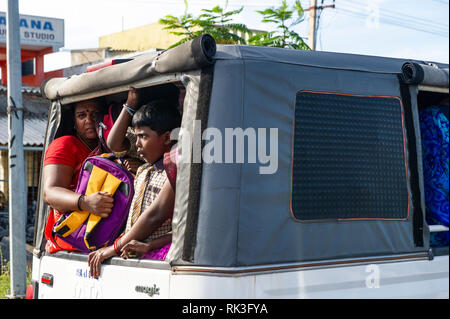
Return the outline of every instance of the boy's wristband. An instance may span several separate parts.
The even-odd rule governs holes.
[[[133,116],[134,115],[136,111],[128,106],[124,103],[123,106],[130,115],[132,118]]]

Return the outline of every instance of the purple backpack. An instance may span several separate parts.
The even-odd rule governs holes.
[[[77,187],[75,192],[79,194],[89,195],[99,191],[107,192],[113,195],[114,203],[112,211],[108,217],[104,219],[86,211],[81,211],[67,212],[62,215],[55,224],[53,228],[54,235],[83,252],[88,253],[99,248],[106,246],[111,245],[123,230],[127,219],[134,192],[134,176],[119,164],[115,162],[116,158],[112,154],[105,154],[100,155],[87,158],[81,168]]]

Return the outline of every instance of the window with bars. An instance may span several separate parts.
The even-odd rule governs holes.
[[[295,218],[302,221],[340,219],[407,219],[409,207],[407,184],[406,151],[403,122],[403,112],[401,100],[397,97],[369,96],[306,91],[299,91],[296,96],[293,155],[291,209]]]

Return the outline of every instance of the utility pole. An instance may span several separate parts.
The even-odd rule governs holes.
[[[10,264],[10,293],[9,298],[24,298],[26,291],[26,248],[25,244],[26,198],[24,157],[23,146],[23,117],[22,94],[21,90],[22,84],[21,55],[20,41],[19,8],[18,0],[8,0],[7,5],[7,97],[8,129],[9,137],[8,144],[9,156],[8,160],[9,164],[9,200]]]
[[[316,49],[316,8],[317,10],[316,0],[310,0],[310,5],[309,12],[310,10],[309,23],[309,29],[308,44],[312,51]]]
[[[335,8],[334,0],[332,5],[321,6],[317,6],[317,4],[316,0],[310,0],[310,8],[303,10],[306,11],[310,11],[309,22],[309,27],[308,44],[311,49],[312,50],[316,50],[316,37],[318,21],[317,14],[317,10],[322,10],[326,8]]]

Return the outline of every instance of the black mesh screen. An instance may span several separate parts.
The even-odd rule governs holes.
[[[392,97],[372,97],[299,91],[296,96],[292,188],[292,208],[294,216],[300,220],[367,218],[386,219],[406,219],[408,207],[408,199],[402,115],[402,107],[399,99]]]

